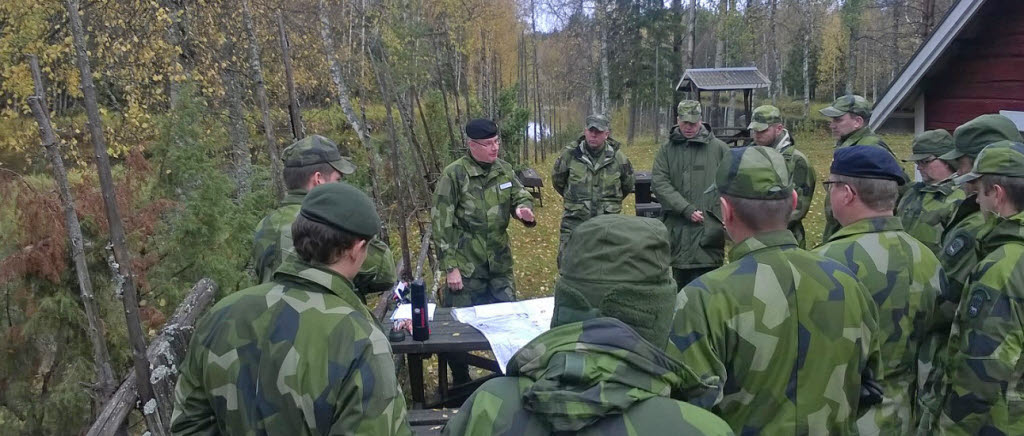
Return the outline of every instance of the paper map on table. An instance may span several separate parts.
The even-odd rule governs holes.
[[[542,298],[506,303],[501,303],[462,308],[455,308],[452,312],[456,320],[473,326],[483,334],[490,344],[502,372],[505,373],[507,364],[518,350],[541,334],[549,330],[553,311],[553,297]]]

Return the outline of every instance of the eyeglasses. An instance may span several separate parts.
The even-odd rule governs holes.
[[[830,189],[832,185],[842,184],[844,185],[848,185],[848,183],[841,181],[840,181],[827,180],[822,182],[822,185],[824,185],[826,189]]]
[[[914,163],[918,166],[923,166],[927,165],[936,160],[937,160],[937,157],[932,157],[928,158],[919,160]]]
[[[491,147],[500,146],[501,142],[499,138],[495,138],[493,142],[491,143],[490,144],[471,139],[469,142],[477,145],[483,147],[487,148]]]

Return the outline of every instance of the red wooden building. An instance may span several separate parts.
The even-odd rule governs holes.
[[[1020,129],[1024,130],[1024,23],[1024,0],[960,0],[947,14],[876,103],[870,125],[877,130],[921,132],[925,130],[941,128],[952,131],[961,124],[979,115],[990,113],[1003,113],[1015,121]]]

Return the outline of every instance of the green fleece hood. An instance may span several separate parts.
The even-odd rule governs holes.
[[[618,320],[610,318],[596,318],[590,320],[562,325],[543,334],[522,348],[511,360],[508,367],[508,375],[528,378],[534,382],[522,394],[523,407],[547,421],[554,431],[578,431],[607,416],[621,414],[635,404],[654,397],[690,398],[692,403],[710,402],[706,397],[715,393],[689,368],[666,355],[662,350],[641,337],[630,327]]]
[[[670,251],[667,228],[658,220],[614,214],[599,216],[585,222],[574,230],[563,254],[560,276],[555,286],[555,299],[552,327],[600,317],[616,318],[631,327],[647,340],[658,346],[665,346],[671,325],[677,287],[670,274]]]

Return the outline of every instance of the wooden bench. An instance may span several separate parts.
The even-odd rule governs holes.
[[[458,409],[416,409],[408,411],[408,419],[414,435],[420,436],[435,435],[439,435],[442,429],[452,415],[458,413]]]

